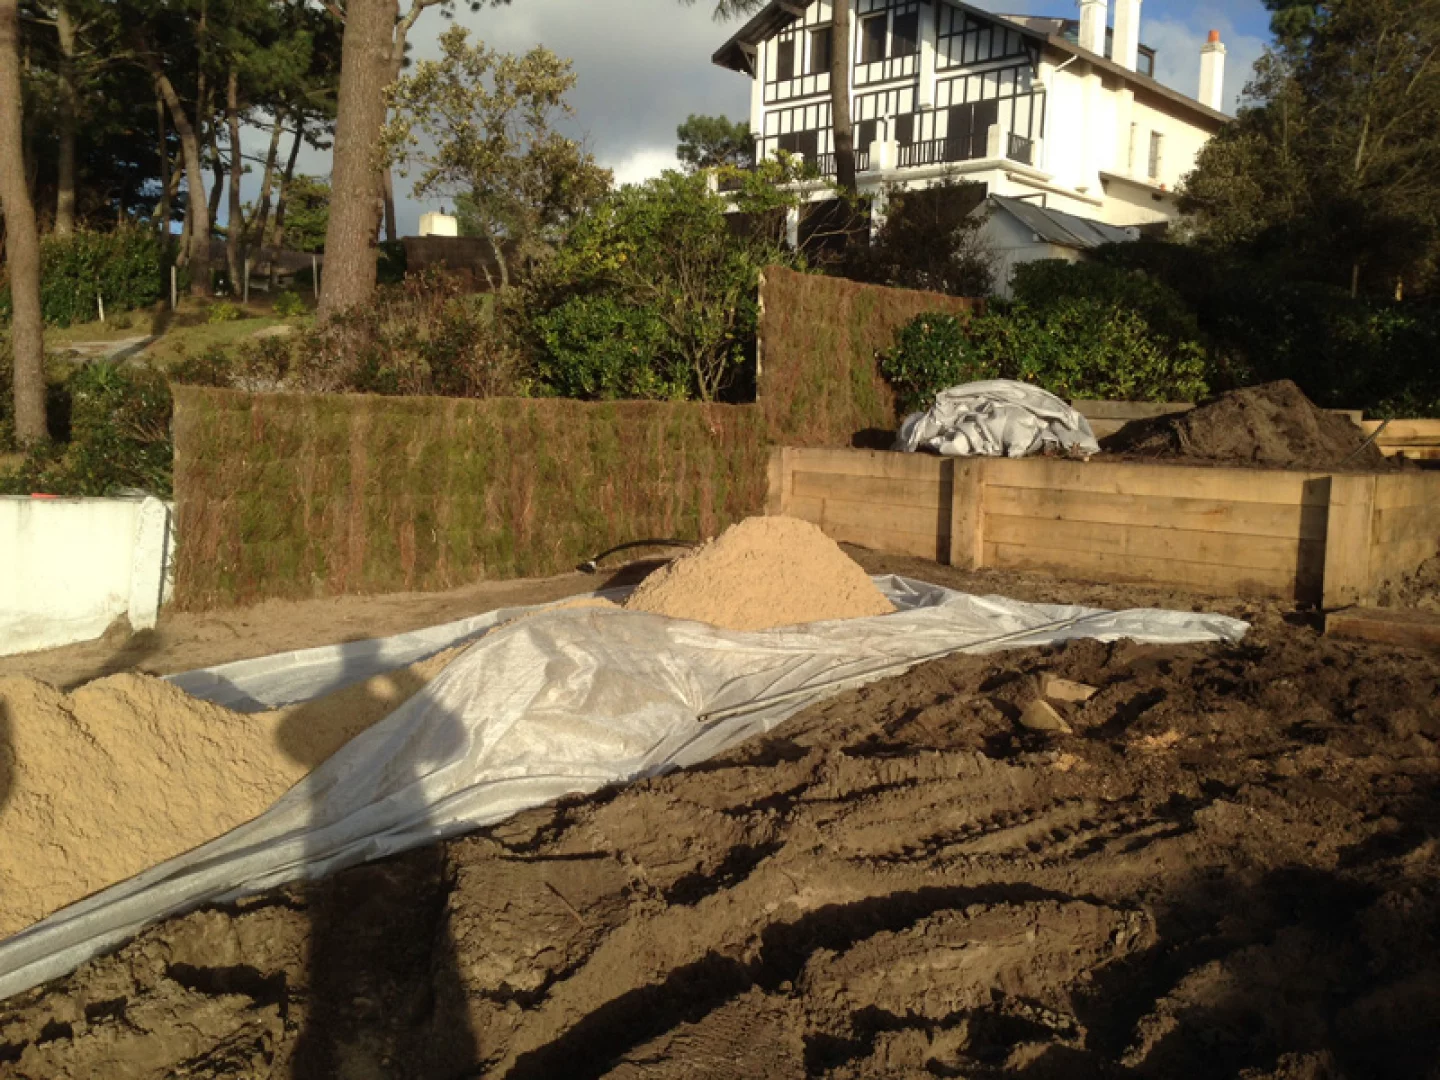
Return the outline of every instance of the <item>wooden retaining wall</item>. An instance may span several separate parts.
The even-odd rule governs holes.
[[[1440,550],[1440,474],[1332,475],[1327,473],[1029,459],[954,459],[876,451],[782,448],[772,452],[767,509],[813,521],[835,539],[883,551],[924,557],[962,567],[1040,571],[1072,579],[1156,584],[1207,594],[1265,597],[1337,606],[1374,602],[1380,591]]]

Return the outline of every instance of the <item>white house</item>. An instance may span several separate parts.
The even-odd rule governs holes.
[[[851,107],[861,191],[874,193],[894,181],[921,188],[946,173],[985,184],[987,191],[1117,227],[1165,223],[1176,216],[1175,189],[1206,141],[1228,121],[1221,109],[1225,49],[1215,31],[1202,51],[1199,101],[1155,81],[1155,51],[1140,43],[1140,0],[1116,0],[1112,29],[1108,0],[1079,0],[1080,20],[991,13],[957,0],[774,0],[714,54],[714,62],[754,79],[750,120],[760,157],[785,149],[816,163],[824,176],[835,172],[830,111],[831,3],[851,3]]]
[[[1141,229],[1135,226],[1117,226],[1073,215],[1058,209],[1041,205],[1038,200],[989,195],[975,212],[985,218],[980,232],[986,248],[994,257],[995,295],[1008,298],[1015,268],[1022,263],[1044,260],[1081,261],[1091,251],[1106,244],[1130,242],[1140,239]]]

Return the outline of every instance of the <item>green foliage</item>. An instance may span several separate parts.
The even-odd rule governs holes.
[[[691,171],[722,166],[746,168],[752,165],[754,160],[754,139],[748,121],[731,121],[727,117],[691,114],[677,129],[678,144],[676,153],[678,160]]]
[[[576,296],[536,318],[534,326],[544,349],[538,372],[545,386],[558,396],[581,399],[685,399],[689,389],[688,371],[666,363],[665,354],[670,330],[651,308],[623,304],[607,294]]]
[[[98,318],[97,297],[103,297],[107,314],[146,307],[160,299],[165,293],[166,257],[153,231],[125,225],[110,232],[80,230],[68,237],[46,236],[41,243],[41,293],[42,315],[48,325],[64,327]],[[0,277],[0,322],[8,323],[11,306],[9,283]]]
[[[331,191],[328,181],[303,175],[293,177],[286,191],[284,226],[284,244],[287,249],[309,253],[323,252],[328,222]]]
[[[964,383],[1000,377],[999,369],[972,347],[967,318],[943,313],[925,313],[898,330],[895,347],[880,356],[880,372],[895,388],[899,408],[906,413],[926,409],[938,391]]]
[[[1127,310],[1139,316],[1155,334],[1176,345],[1200,342],[1201,336],[1196,316],[1179,292],[1157,277],[1140,269],[1099,261],[1070,262],[1052,259],[1025,263],[1016,267],[1011,284],[1013,301],[1033,311],[1043,313],[1077,299],[1089,300],[1100,306]]]
[[[402,241],[383,241],[378,245],[377,256],[377,280],[379,284],[393,285],[400,284],[404,279],[408,270],[408,257]]]
[[[173,451],[170,432],[171,398],[166,378],[152,370],[102,362],[77,368],[66,384],[70,403],[70,429],[68,442],[47,444],[31,452],[17,469],[0,477],[0,492],[15,494],[41,492],[69,497],[101,497],[136,488],[161,497],[170,497]]]
[[[207,322],[211,325],[237,321],[243,318],[243,312],[236,304],[226,301],[217,301],[209,306],[206,315]]]
[[[291,290],[284,290],[276,295],[273,306],[274,313],[286,319],[308,313],[309,307],[297,293]]]
[[[594,382],[586,371],[567,371],[583,347],[560,343],[562,327],[574,327],[592,341],[606,338],[603,328],[635,336],[607,345],[611,360],[624,359],[651,369],[611,381],[614,386],[649,387],[670,397],[683,372],[689,395],[712,401],[733,382],[754,342],[758,314],[758,278],[767,264],[795,265],[797,257],[781,243],[779,221],[790,193],[774,182],[785,166],[768,163],[727,199],[711,191],[704,175],[669,172],[642,185],[624,187],[575,223],[566,241],[546,265],[536,287],[536,311],[544,317],[578,298],[602,298],[609,301],[571,308],[562,316],[540,321],[544,370],[552,373],[554,387]],[[732,203],[749,216],[750,227],[738,227],[726,217]]]

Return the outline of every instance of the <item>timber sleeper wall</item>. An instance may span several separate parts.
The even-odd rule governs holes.
[[[1032,459],[954,459],[873,451],[783,448],[773,451],[767,509],[813,521],[835,539],[883,551],[936,559],[961,567],[1040,571],[1074,579],[1151,583],[1200,593],[1291,599],[1333,607],[1372,602],[1440,549],[1440,474],[1359,475]]]

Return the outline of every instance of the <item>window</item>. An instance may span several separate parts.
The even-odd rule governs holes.
[[[1163,162],[1163,134],[1156,132],[1152,132],[1150,138],[1148,177],[1152,180],[1160,179]]]
[[[895,118],[896,142],[902,146],[912,145],[915,141],[915,114],[903,114]]]
[[[883,61],[886,57],[887,29],[887,15],[881,14],[863,19],[861,23],[861,62],[866,64]]]
[[[919,31],[919,10],[895,15],[890,56],[896,57],[912,55],[920,52]]]
[[[795,41],[791,40],[779,41],[777,51],[777,80],[785,81],[795,78]]]
[[[853,136],[854,148],[858,151],[865,151],[878,139],[878,122],[874,120],[866,120],[855,123]]]
[[[832,63],[832,53],[831,49],[833,37],[832,29],[827,27],[822,29],[811,31],[808,73],[812,75],[822,74],[829,71]]]
[[[803,155],[805,161],[810,164],[815,164],[818,158],[819,132],[812,130],[788,133],[780,136],[777,141],[778,149],[797,154]]]

